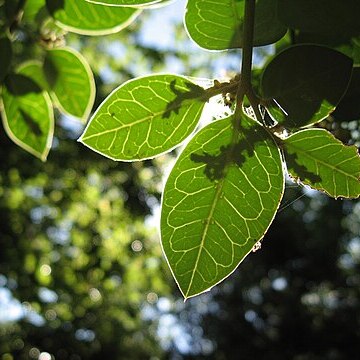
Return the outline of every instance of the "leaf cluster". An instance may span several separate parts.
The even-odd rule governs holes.
[[[133,161],[148,159],[172,150],[188,139],[187,144],[178,158],[167,180],[162,199],[161,232],[163,250],[173,274],[185,298],[191,297],[209,289],[233,272],[246,255],[260,247],[261,241],[272,221],[282,199],[284,186],[284,168],[295,181],[326,193],[333,198],[357,198],[360,194],[360,159],[357,147],[346,145],[325,128],[335,119],[350,121],[360,119],[359,108],[353,108],[352,99],[357,99],[360,29],[357,22],[360,6],[357,0],[342,1],[338,0],[312,2],[300,0],[228,0],[220,2],[205,0],[189,0],[186,7],[185,26],[191,39],[205,50],[221,50],[242,49],[241,73],[226,83],[213,80],[211,87],[202,87],[194,79],[172,74],[158,74],[130,80],[113,91],[96,110],[79,140],[95,151],[114,160]],[[78,85],[85,89],[86,78],[91,90],[92,79],[81,56],[66,48],[46,49],[41,71],[23,65],[13,72],[5,70],[2,96],[4,125],[11,138],[29,151],[42,140],[42,147],[31,151],[44,158],[52,129],[51,122],[39,124],[45,114],[37,114],[38,106],[29,117],[27,103],[42,100],[48,112],[47,119],[52,117],[49,97],[64,110],[80,117],[87,115],[89,107],[68,111],[74,96],[83,105],[82,93],[91,102],[91,95],[79,91]],[[57,25],[66,30],[91,35],[116,31],[126,26],[144,7],[166,5],[167,1],[133,0],[46,1],[45,8]],[[276,54],[261,70],[261,79],[257,89],[252,86],[252,52],[254,47],[275,44]],[[221,120],[211,121],[212,115],[204,111],[207,101],[217,95],[223,96],[230,107],[230,115]],[[194,135],[201,117],[207,117],[209,123]],[[6,50],[12,47],[8,36],[2,38],[0,46]],[[7,59],[3,62],[11,69],[11,61]],[[7,27],[11,36],[13,21]]]

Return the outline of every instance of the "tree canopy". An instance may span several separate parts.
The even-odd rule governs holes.
[[[162,24],[171,28],[169,43],[145,43],[155,24],[157,35],[162,32],[160,21],[181,8],[178,2],[129,0],[99,1],[4,0],[0,2],[0,109],[4,130],[0,139],[2,166],[0,182],[0,311],[0,352],[3,359],[19,359],[180,358],[246,359],[250,358],[354,358],[359,350],[358,340],[360,224],[358,199],[360,194],[359,119],[359,49],[360,29],[356,20],[360,10],[358,2],[325,1],[228,0],[218,4],[204,0],[187,0],[184,22]]]

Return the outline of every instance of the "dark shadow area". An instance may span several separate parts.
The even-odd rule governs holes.
[[[64,9],[65,5],[65,1],[63,0],[46,0],[46,6],[51,15],[55,15],[54,14],[56,11]]]
[[[200,154],[193,153],[189,156],[191,160],[196,163],[202,163],[206,164],[204,171],[204,174],[212,181],[221,179],[225,176],[224,172],[227,165],[230,164],[235,164],[240,167],[243,165],[247,157],[252,157],[254,154],[254,149],[257,143],[260,143],[266,140],[266,136],[264,132],[255,132],[255,127],[248,129],[241,129],[240,132],[244,137],[234,144],[230,144],[226,146],[221,146],[219,154],[214,155],[204,152]]]
[[[31,93],[40,93],[42,90],[38,84],[34,81],[28,77],[20,74],[12,74],[8,76],[7,76],[5,80],[5,83],[6,87],[11,94],[15,96],[22,96]]]
[[[286,163],[288,168],[294,171],[294,172],[298,177],[300,181],[304,181],[307,180],[314,184],[322,181],[321,177],[317,174],[315,174],[309,171],[304,165],[300,165],[297,160],[297,155],[295,154],[291,154],[287,152],[285,152]]]
[[[55,84],[56,85],[59,75],[59,73],[55,65],[51,59],[47,57],[44,62],[44,73],[47,81],[50,87],[50,88],[54,88]]]
[[[183,91],[179,90],[176,86],[176,80],[172,80],[170,84],[170,89],[176,96],[174,100],[170,101],[167,105],[166,109],[163,116],[165,118],[169,118],[172,112],[178,114],[180,108],[183,104],[184,101],[189,100],[204,98],[204,102],[208,100],[205,98],[206,93],[205,89],[197,85],[190,82],[186,82],[185,84],[189,91]]]
[[[42,130],[39,125],[31,116],[21,109],[19,111],[21,114],[28,127],[34,135],[39,136],[40,136],[43,134]]]
[[[342,121],[346,121],[359,120],[360,118],[360,67],[354,67],[353,70],[351,80],[348,88],[344,96],[332,114],[335,118]]]
[[[267,99],[274,99],[277,104],[272,104],[273,112],[279,114],[278,122],[289,128],[298,128],[320,120],[328,115],[340,101],[348,86],[351,76],[353,63],[351,59],[326,47],[317,45],[302,44],[297,46],[290,48],[279,54],[269,63],[263,75],[262,82],[263,93]]]

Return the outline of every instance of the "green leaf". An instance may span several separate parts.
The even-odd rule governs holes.
[[[62,111],[73,116],[86,120],[89,115],[93,105],[95,96],[95,85],[93,75],[89,65],[81,54],[70,48],[57,48],[47,52],[44,63],[44,70],[47,82],[52,92],[51,94]]]
[[[360,158],[356,146],[346,146],[338,140],[330,133],[323,129],[306,129],[292,135],[284,140],[284,152],[289,174],[303,183],[310,186],[315,189],[324,191],[329,195],[336,198],[340,197],[351,198],[356,198],[360,196]]]
[[[234,117],[216,121],[205,127],[191,140],[178,159],[168,178],[163,195],[161,221],[161,236],[163,249],[172,272],[184,297],[188,298],[208,290],[232,273],[243,259],[249,254],[257,242],[262,239],[273,219],[283,194],[284,181],[281,158],[278,148],[262,127],[243,113],[239,130],[234,129]]]
[[[12,47],[11,42],[8,37],[4,36],[0,38],[0,60],[1,64],[0,69],[0,83],[2,83],[8,72],[10,68],[12,57]]]
[[[276,121],[289,128],[297,128],[310,125],[320,121],[329,115],[340,101],[348,86],[352,71],[352,60],[338,51],[326,47],[315,45],[298,45],[289,48],[277,55],[266,67],[263,74],[261,87],[264,98],[268,100],[274,100],[268,108],[269,112]]]
[[[129,6],[138,7],[155,4],[164,1],[162,0],[86,0],[87,2],[97,4],[112,6],[119,7]]]
[[[206,49],[213,50],[222,50],[242,47],[243,35],[244,9],[244,0],[225,0],[217,2],[209,0],[189,0],[187,4],[187,10],[185,16],[185,24],[191,38],[200,46]],[[260,46],[273,43],[283,37],[286,31],[286,27],[279,22],[277,18],[277,13],[276,0],[258,0],[256,3],[255,26],[254,31],[254,46]]]
[[[39,61],[34,60],[30,60],[22,64],[21,69],[21,74],[26,76],[33,80],[39,87],[43,90],[49,91],[49,86],[45,77],[45,75],[43,69],[43,64]]]
[[[27,0],[25,3],[24,9],[23,20],[28,21],[33,21],[36,17],[41,9],[45,7],[45,0]]]
[[[127,26],[138,16],[141,11],[133,8],[119,7],[110,7],[92,3],[82,0],[46,0],[46,4],[49,12],[56,21],[58,25],[66,30],[80,34],[89,35],[103,35],[118,32]]]
[[[1,116],[5,130],[9,137],[18,145],[30,153],[44,161],[46,160],[52,142],[54,126],[54,119],[51,101],[47,92],[41,90],[39,86],[30,78],[21,73],[26,67],[19,69],[18,73],[10,75],[6,78],[6,84],[2,88],[2,99]]]
[[[278,9],[279,19],[290,28],[300,30],[306,32],[340,36],[346,36],[350,37],[360,34],[360,24],[359,20],[360,8],[360,2],[357,0],[295,0],[278,0]]]
[[[147,159],[168,151],[178,145],[192,133],[199,120],[204,105],[207,100],[204,89],[191,82],[186,78],[174,75],[153,75],[128,81],[113,91],[99,107],[87,126],[80,140],[85,145],[111,159],[127,161]]]

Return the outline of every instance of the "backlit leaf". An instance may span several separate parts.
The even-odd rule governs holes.
[[[279,149],[261,126],[243,114],[240,129],[235,131],[232,117],[214,122],[202,129],[188,144],[178,159],[168,178],[164,191],[162,203],[161,230],[162,246],[172,272],[185,298],[191,297],[208,290],[232,273],[257,242],[263,237],[273,219],[283,194],[284,180]]]
[[[280,53],[266,66],[263,74],[261,87],[264,98],[269,100],[274,99],[274,103],[268,107],[268,111],[276,121],[289,128],[297,128],[313,124],[325,118],[333,111],[345,92],[350,81],[352,70],[352,60],[340,52],[326,47],[315,45],[300,45],[291,47]]]
[[[205,90],[187,79],[176,75],[153,75],[128,81],[113,91],[100,106],[91,119],[80,140],[85,145],[107,157],[117,160],[129,161],[150,158],[170,150],[179,144],[191,134],[197,124],[206,100],[204,96]]]
[[[67,30],[77,33],[87,35],[97,35],[114,33],[119,31],[129,25],[137,16],[141,12],[138,9],[122,7],[112,7],[91,3],[84,0],[46,0],[46,4],[49,12],[56,21],[58,25]]]
[[[356,198],[360,196],[360,158],[356,146],[346,146],[338,140],[330,133],[323,129],[307,129],[296,133],[284,140],[284,152],[288,170],[291,176],[310,186],[315,189],[324,191],[330,196],[335,197]]]
[[[189,0],[187,4],[187,11],[185,17],[185,23],[188,31],[192,39],[200,46],[206,49],[215,50],[222,50],[234,48],[241,48],[243,39],[244,6],[245,0],[227,0],[216,2],[209,0]],[[277,18],[277,10],[276,1],[272,0],[258,0],[256,6],[254,36],[254,46],[259,46],[273,43],[280,39],[285,34],[286,30],[285,26],[280,23]]]
[[[1,108],[1,116],[5,130],[9,137],[18,145],[30,153],[45,161],[51,146],[53,136],[54,124],[54,119],[51,101],[48,93],[44,91],[30,78],[22,74],[22,69],[20,68],[17,74],[12,74],[7,77],[5,86],[2,89],[2,99],[3,105]]]
[[[81,54],[70,48],[56,48],[58,49],[48,50],[44,64],[44,69],[47,81],[52,94],[61,110],[73,116],[86,120],[90,112],[94,102],[95,94],[95,86],[92,72],[87,62]]]

